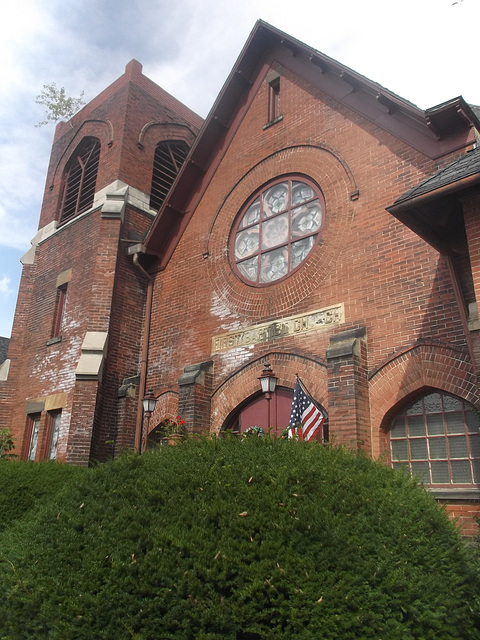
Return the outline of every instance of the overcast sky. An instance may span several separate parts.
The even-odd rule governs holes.
[[[3,26],[0,41],[0,80],[2,91],[0,106],[0,336],[10,335],[21,269],[20,259],[30,246],[30,241],[36,233],[54,125],[37,128],[33,126],[45,118],[42,107],[34,102],[44,85],[54,82],[73,96],[83,95],[87,102],[123,73],[126,63],[134,57],[141,62],[145,74],[203,117],[207,115],[256,21],[260,18],[393,91],[424,109],[461,95],[469,102],[480,105],[480,88],[476,75],[478,48],[476,33],[480,15],[480,0],[407,0],[397,3],[380,0],[159,0],[0,0],[0,21]]]

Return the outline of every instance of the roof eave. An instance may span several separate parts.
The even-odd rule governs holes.
[[[386,208],[388,212],[439,252],[445,254],[455,253],[457,248],[452,237],[438,226],[436,219],[440,202],[451,203],[463,193],[480,185],[480,172],[471,175],[455,181],[423,194],[396,203]]]
[[[272,36],[260,19],[256,24],[203,124],[198,136],[172,186],[165,202],[161,208],[145,238],[144,243],[149,253],[163,253],[160,266],[164,267],[175,247],[171,245],[178,239],[178,231],[185,226],[185,217],[189,218],[186,208],[190,192],[197,190],[205,174],[210,159],[219,142],[229,129],[233,116],[241,100],[242,96],[250,87],[264,52],[271,42]],[[176,212],[175,222],[171,214],[172,209]],[[177,229],[169,228],[173,221]]]
[[[414,197],[400,201],[386,208],[387,211],[399,219],[403,212],[408,211],[414,208],[418,208],[423,205],[428,204],[443,197],[449,196],[474,186],[480,184],[480,172],[478,172],[455,181]]]

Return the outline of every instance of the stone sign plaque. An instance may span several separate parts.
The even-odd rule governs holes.
[[[239,331],[219,335],[212,338],[212,353],[228,350],[239,347],[249,346],[288,336],[294,336],[321,329],[331,325],[341,324],[345,322],[344,313],[344,304],[340,303],[326,308],[277,320],[270,322],[252,326]]]

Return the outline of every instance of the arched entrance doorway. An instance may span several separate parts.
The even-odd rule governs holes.
[[[249,399],[238,408],[227,421],[222,431],[231,431],[236,434],[243,433],[252,427],[261,427],[265,432],[275,436],[280,437],[289,424],[292,406],[293,394],[293,390],[285,387],[277,387],[270,400],[267,400],[264,394],[259,394]],[[316,438],[320,441],[328,441],[328,423],[325,423],[323,432]],[[322,409],[325,415],[327,415],[326,411]]]
[[[273,435],[280,436],[283,430],[288,427],[290,416],[293,394],[293,390],[285,388],[277,388],[271,399],[268,401],[263,393],[252,400],[237,412],[235,424],[232,424],[233,430],[238,433],[242,433],[252,426],[257,426],[262,428],[266,432],[270,431]],[[270,422],[268,414],[270,410]]]

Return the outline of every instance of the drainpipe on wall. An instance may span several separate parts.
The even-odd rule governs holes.
[[[151,315],[153,292],[153,278],[142,266],[139,261],[139,257],[138,244],[134,247],[130,247],[129,252],[133,254],[133,263],[143,274],[147,279],[147,292],[145,308],[145,316],[144,329],[142,341],[140,370],[139,393],[137,403],[136,425],[135,432],[135,450],[142,454],[143,416],[143,406],[142,401],[146,391],[146,386],[147,368]]]

